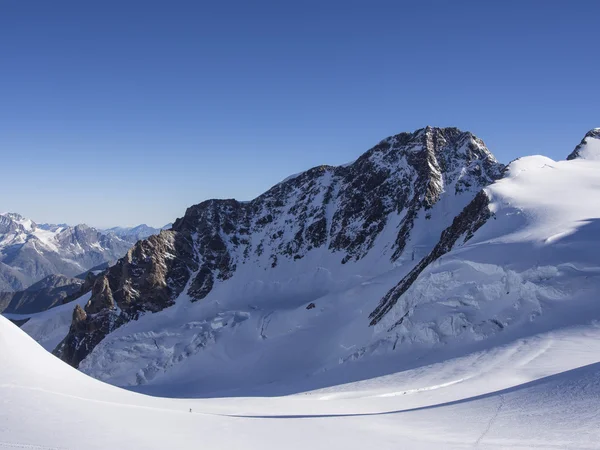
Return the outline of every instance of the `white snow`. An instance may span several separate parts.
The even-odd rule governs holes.
[[[54,231],[48,230],[44,230],[36,227],[32,234],[46,247],[52,251],[59,252],[55,237],[59,234],[61,229]]]
[[[103,235],[83,224],[73,227],[43,224],[39,226],[31,220],[14,213],[5,213],[0,215],[7,217],[2,220],[8,223],[13,222],[11,227],[5,228],[8,232],[0,233],[0,262],[5,264],[9,271],[20,271],[23,275],[14,280],[9,276],[5,276],[2,281],[6,288],[18,290],[26,288],[47,276],[53,274],[60,274],[68,276],[77,276],[89,269],[124,255],[131,244],[126,242],[114,235]],[[82,231],[86,233],[83,237],[78,233]],[[27,256],[28,252],[36,252],[31,254]]]
[[[510,165],[507,176],[486,189],[491,201],[491,208],[495,215],[464,246],[456,248],[428,267],[378,326],[384,338],[388,329],[402,317],[407,318],[390,333],[402,342],[423,343],[440,347],[454,340],[463,343],[490,339],[494,336],[529,335],[569,325],[581,325],[600,319],[600,310],[597,306],[596,292],[600,292],[600,239],[600,162],[580,159],[556,162],[541,155],[519,159]]]
[[[207,448],[216,449],[312,449],[488,448],[596,448],[600,433],[600,411],[597,407],[600,397],[600,327],[598,323],[528,339],[435,364],[427,364],[397,374],[285,397],[178,399],[157,398],[137,394],[101,383],[69,367],[49,354],[4,318],[0,318],[0,350],[3,360],[0,370],[0,448],[71,449],[91,449],[137,448],[162,450]]]
[[[23,218],[22,216],[12,213],[2,213],[1,215],[7,216],[15,222],[23,227],[19,232],[12,234],[0,235],[0,249],[6,245],[11,245],[24,243],[29,240],[40,243],[44,249],[57,252],[58,248],[56,244],[56,237],[62,229],[47,230],[40,228],[30,219]]]

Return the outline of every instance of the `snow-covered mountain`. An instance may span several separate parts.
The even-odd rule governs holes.
[[[198,432],[208,447],[245,448],[330,448],[332,435],[338,448],[364,448],[365,443],[378,448],[596,448],[600,435],[598,404],[600,397],[600,239],[600,162],[593,151],[597,138],[592,130],[568,160],[557,162],[542,156],[522,157],[503,168],[475,136],[452,129],[425,129],[388,138],[349,166],[317,168],[286,180],[249,203],[215,199],[192,207],[168,230],[137,243],[123,258],[93,281],[93,289],[71,302],[37,314],[7,315],[22,326],[21,331],[0,317],[0,352],[9,363],[0,365],[0,395],[6,407],[0,409],[0,440],[15,446],[73,448],[81,446],[76,428],[90,423],[86,447],[193,448]],[[143,396],[98,382],[80,372],[137,391],[171,397],[207,397],[178,399]],[[76,371],[35,345],[23,332],[80,369]]]
[[[49,275],[58,274],[69,276],[75,276],[107,261],[114,261],[126,253],[131,244],[113,235],[103,233],[84,224],[73,226],[44,224],[40,225],[15,213],[0,214],[0,291],[6,292],[22,290]]]
[[[600,219],[600,163],[582,154],[572,160],[556,162],[541,156],[523,157],[505,167],[498,163],[477,137],[455,129],[428,128],[386,139],[348,166],[318,167],[286,180],[251,202],[211,200],[192,207],[170,229],[139,243],[96,281],[91,292],[74,302],[31,318],[22,328],[66,361],[94,377],[149,393],[173,396],[283,394],[384,375],[483,351],[497,356],[509,347],[516,352],[524,340],[534,355],[540,341],[552,346],[548,333],[571,336],[573,327],[594,334],[600,315],[595,300],[600,284],[596,220]],[[598,361],[589,353],[570,368]]]
[[[470,133],[451,128],[427,128],[411,133],[404,133],[385,139],[351,164],[338,167],[321,166],[287,179],[253,201],[244,203],[233,200],[210,200],[189,208],[184,217],[176,221],[171,230],[137,243],[94,287],[91,299],[84,309],[78,308],[69,334],[59,351],[63,359],[76,366],[108,335],[126,323],[137,320],[147,312],[158,312],[170,306],[192,302],[202,311],[188,319],[232,323],[249,321],[264,323],[258,326],[264,336],[275,311],[304,310],[310,303],[328,294],[338,293],[367,284],[369,279],[392,271],[405,273],[434,247],[440,234],[483,187],[499,177],[503,166],[497,162],[481,140]],[[191,352],[200,351],[200,341],[210,339],[212,326],[207,324],[187,335],[180,335],[181,340],[196,339]],[[172,358],[185,354],[184,345]],[[150,374],[155,368],[139,367]],[[137,369],[130,374],[135,382]],[[170,362],[152,361],[162,365]]]
[[[155,228],[145,224],[141,224],[134,227],[114,227],[103,230],[105,233],[112,234],[134,245],[138,241],[160,233],[161,230],[169,229],[173,224],[168,224],[161,228]]]

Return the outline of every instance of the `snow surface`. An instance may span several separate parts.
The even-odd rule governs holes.
[[[488,188],[495,214],[465,246],[457,248],[428,267],[378,326],[368,327],[369,314],[385,294],[434,246],[444,217],[457,215],[457,205],[443,199],[428,212],[433,218],[418,217],[406,255],[395,268],[385,256],[400,219],[392,220],[379,236],[372,252],[356,263],[340,265],[336,256],[315,249],[294,263],[284,260],[275,268],[266,272],[259,264],[241,265],[230,281],[217,284],[206,299],[194,303],[183,293],[174,306],[126,324],[107,336],[79,366],[82,371],[101,380],[154,395],[190,397],[288,394],[297,391],[299,383],[306,390],[407,370],[427,356],[434,362],[451,355],[478,351],[479,342],[495,340],[497,346],[560,327],[564,320],[575,326],[600,317],[595,308],[594,292],[600,291],[600,249],[597,234],[600,212],[600,162],[584,160],[556,162],[537,155],[512,162],[506,177]],[[68,330],[69,311],[47,326],[57,332],[46,338],[44,321],[32,321],[23,328],[48,348],[59,342]],[[394,326],[403,317],[403,324]]]
[[[461,339],[484,339],[491,334],[510,328],[532,329],[538,323],[548,327],[559,325],[568,318],[563,314],[574,315],[573,321],[600,318],[595,294],[600,291],[600,239],[600,162],[580,159],[556,162],[541,155],[519,159],[510,165],[506,177],[487,188],[494,217],[485,224],[466,245],[455,249],[427,268],[381,324],[381,328],[389,327],[409,311],[408,320],[395,330],[402,339],[429,330],[433,340],[445,340],[448,333],[453,339],[458,333],[464,335]],[[594,310],[593,316],[581,315],[580,310]],[[444,326],[455,326],[454,332],[444,333]]]
[[[597,407],[600,397],[600,322],[544,335],[388,376],[285,397],[263,397],[195,399],[169,399],[140,395],[99,382],[66,365],[45,351],[14,325],[0,317],[0,354],[4,358],[0,370],[0,448],[67,449],[104,449],[125,448],[164,449],[195,449],[199,447],[214,449],[332,449],[466,448],[596,448],[600,433],[600,411]]]

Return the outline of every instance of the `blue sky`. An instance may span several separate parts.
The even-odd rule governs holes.
[[[186,207],[208,198],[253,198],[286,176],[320,164],[341,164],[354,159],[386,136],[431,125],[456,126],[481,136],[500,161],[507,162],[520,155],[542,153],[555,159],[564,158],[589,129],[600,126],[599,48],[600,38],[595,20],[600,16],[600,1],[527,1],[479,2],[457,1],[194,1],[12,1],[0,4],[0,161],[4,193],[0,198],[0,210],[17,211],[40,222],[84,222],[97,226],[148,224],[159,226],[182,215]]]

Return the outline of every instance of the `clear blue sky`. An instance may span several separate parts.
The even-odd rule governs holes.
[[[600,34],[597,23],[600,12],[599,1],[305,1],[34,1],[5,0],[0,3],[0,158],[3,193],[0,197],[0,210],[20,212],[40,222],[84,222],[97,226],[146,224],[161,225],[182,215],[186,207],[211,197],[251,199],[286,176],[319,164],[340,164],[354,159],[386,136],[431,125],[459,127],[479,135],[503,163],[521,155],[541,153],[556,159],[565,157],[589,129],[600,126]]]

